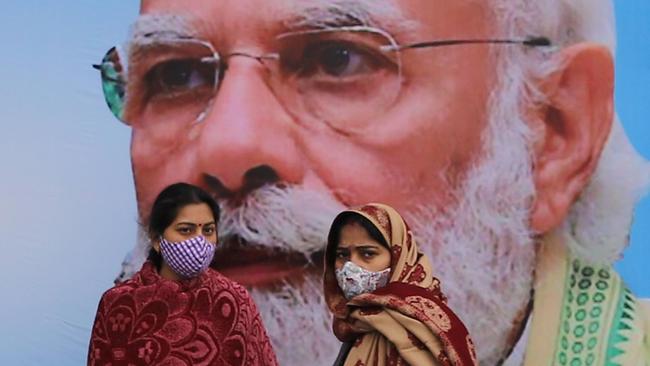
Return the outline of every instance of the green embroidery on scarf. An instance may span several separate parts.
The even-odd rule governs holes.
[[[564,297],[561,315],[560,334],[556,348],[556,362],[561,365],[578,366],[587,366],[596,365],[599,357],[599,352],[605,343],[607,330],[603,327],[607,322],[606,318],[607,308],[615,292],[614,287],[616,279],[606,267],[599,268],[582,264],[579,260],[575,259],[567,263],[568,279],[565,284]]]
[[[614,317],[611,326],[611,330],[608,341],[608,346],[605,365],[610,366],[618,366],[623,364],[617,358],[625,353],[625,343],[629,340],[634,327],[633,323],[634,319],[636,306],[634,298],[629,289],[624,288],[619,297],[617,303]]]
[[[637,305],[635,298],[609,266],[594,266],[585,264],[577,259],[567,260],[567,277],[565,282],[559,334],[556,345],[555,364],[572,366],[590,366],[594,365],[621,366],[628,362],[627,357],[633,345],[634,332],[638,332]]]

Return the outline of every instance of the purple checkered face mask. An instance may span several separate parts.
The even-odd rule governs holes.
[[[185,278],[191,278],[197,276],[207,269],[213,258],[215,249],[215,245],[210,243],[204,236],[200,235],[180,242],[170,242],[163,238],[160,238],[160,246],[162,257],[175,273]]]

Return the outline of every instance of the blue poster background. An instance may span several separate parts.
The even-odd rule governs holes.
[[[78,0],[56,1],[6,1],[0,14],[0,32],[3,36],[0,75],[0,106],[3,114],[0,138],[0,208],[0,297],[0,365],[79,365],[85,363],[89,335],[99,296],[110,286],[124,255],[133,245],[136,236],[137,218],[129,156],[130,130],[116,122],[104,105],[97,72],[91,68],[109,47],[124,40],[130,23],[137,15],[138,3],[130,1],[90,2]],[[650,2],[626,0],[616,2],[618,36],[616,105],[626,130],[634,145],[648,160],[650,155]],[[639,204],[630,247],[616,266],[633,291],[642,297],[650,297],[650,199],[646,198]]]

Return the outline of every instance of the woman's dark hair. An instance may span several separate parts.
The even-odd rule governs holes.
[[[335,260],[336,249],[340,240],[340,236],[342,228],[351,224],[358,224],[365,229],[371,238],[390,250],[389,245],[381,232],[370,220],[358,213],[348,211],[340,214],[336,217],[329,231],[327,251],[326,255],[327,265],[332,265]]]
[[[186,183],[176,183],[167,187],[161,191],[153,203],[146,228],[150,238],[158,238],[162,236],[164,232],[176,218],[180,210],[187,205],[204,203],[208,205],[213,214],[215,222],[219,222],[220,212],[218,204],[209,194],[199,187]],[[159,270],[162,263],[162,256],[152,248],[149,252],[148,258]]]

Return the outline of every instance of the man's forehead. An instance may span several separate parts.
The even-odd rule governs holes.
[[[416,23],[406,18],[398,0],[341,0],[337,1],[315,0],[285,1],[252,0],[238,1],[193,1],[180,6],[174,1],[146,1],[142,3],[142,14],[132,26],[132,40],[154,33],[164,33],[171,32],[186,36],[196,36],[211,30],[220,30],[243,22],[248,27],[258,24],[262,29],[275,28],[282,28],[288,31],[296,29],[312,29],[360,25],[385,29],[397,33],[411,31],[416,27]],[[257,11],[251,12],[252,6]]]

